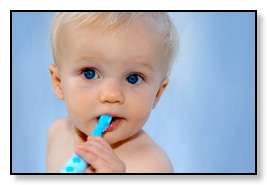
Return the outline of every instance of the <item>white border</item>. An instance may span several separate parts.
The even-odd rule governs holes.
[[[266,99],[262,96],[267,94],[266,89],[266,66],[264,48],[264,43],[266,43],[266,38],[263,33],[266,33],[266,10],[263,0],[182,0],[136,0],[134,1],[126,0],[37,0],[0,0],[0,57],[1,71],[0,75],[1,85],[1,94],[0,98],[1,106],[1,127],[0,131],[1,137],[0,142],[1,150],[0,173],[2,182],[9,184],[25,183],[26,184],[51,184],[96,183],[102,182],[110,184],[126,184],[147,183],[160,184],[164,183],[173,184],[193,183],[200,184],[251,184],[265,184],[267,180],[263,173],[267,166],[266,161],[263,156],[267,156],[266,151],[266,123],[267,123],[265,111],[266,109]],[[10,72],[10,53],[8,52],[10,47],[10,10],[65,10],[86,9],[91,10],[95,9],[106,10],[112,9],[123,10],[123,9],[132,10],[136,9],[143,10],[149,9],[158,10],[239,10],[258,10],[258,102],[258,176],[158,176],[104,176],[75,176],[69,177],[65,176],[60,178],[53,176],[10,176],[10,143],[8,142],[10,138]]]

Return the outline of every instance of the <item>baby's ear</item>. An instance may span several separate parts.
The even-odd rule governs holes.
[[[156,95],[156,97],[154,101],[154,103],[152,109],[154,109],[159,101],[160,99],[160,98],[165,90],[169,82],[169,78],[167,77],[165,77],[162,82]]]
[[[49,67],[50,74],[52,81],[52,87],[54,92],[59,99],[62,100],[64,99],[63,92],[61,86],[61,81],[59,73],[59,70],[57,66],[53,64],[50,64]]]

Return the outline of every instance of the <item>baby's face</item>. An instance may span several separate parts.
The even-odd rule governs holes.
[[[74,29],[69,25],[65,30],[62,36],[59,71],[60,71],[61,85],[71,123],[84,133],[90,135],[102,114],[108,114],[115,118],[110,127],[102,136],[111,144],[125,139],[138,133],[147,120],[151,111],[158,101],[168,82],[168,79],[164,77],[161,52],[162,50],[161,46],[155,35],[145,29],[133,29],[125,28],[118,31],[112,32],[95,27]]]

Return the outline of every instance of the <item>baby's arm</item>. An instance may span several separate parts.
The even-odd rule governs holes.
[[[90,168],[93,168],[96,173],[123,173],[127,170],[125,165],[117,156],[113,151],[113,150],[110,146],[103,138],[96,136],[94,137],[88,137],[87,141],[78,145],[75,150],[76,153],[85,160],[86,160],[89,165]],[[84,172],[90,172],[89,168],[88,170]]]

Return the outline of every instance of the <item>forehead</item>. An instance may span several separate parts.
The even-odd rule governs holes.
[[[127,25],[106,29],[101,23],[97,24],[96,21],[94,24],[90,25],[77,26],[77,23],[73,22],[64,26],[61,33],[61,42],[60,46],[61,54],[65,59],[75,61],[81,58],[98,57],[106,61],[114,62],[121,61],[125,63],[140,63],[144,64],[149,63],[150,67],[152,66],[159,69],[156,71],[164,71],[167,65],[164,61],[164,50],[161,39],[162,35],[151,26],[140,22],[139,24],[131,25]]]

